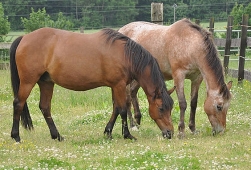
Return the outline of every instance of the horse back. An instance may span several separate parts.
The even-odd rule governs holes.
[[[37,82],[46,71],[51,81],[66,88],[74,90],[87,90],[91,88],[95,88],[101,86],[112,86],[122,80],[122,78],[127,76],[127,72],[125,71],[126,63],[124,60],[124,45],[122,41],[117,41],[112,44],[107,44],[106,37],[102,36],[102,32],[91,34],[83,34],[51,28],[43,28],[35,31],[24,36],[16,52],[16,60],[21,77],[33,77],[32,81]]]
[[[118,31],[128,36],[140,44],[152,54],[158,61],[160,68],[166,79],[172,79],[172,75],[174,71],[179,70],[185,73],[188,79],[191,74],[195,72],[199,72],[198,68],[197,61],[201,56],[205,56],[205,48],[203,38],[201,34],[195,29],[189,26],[189,22],[186,22],[186,19],[183,19],[169,26],[165,26],[146,22],[133,22],[125,25]]]

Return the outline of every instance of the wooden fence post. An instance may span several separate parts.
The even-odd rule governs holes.
[[[212,34],[213,36],[214,34],[214,17],[213,17],[211,18],[210,19],[209,30]]]
[[[242,84],[242,80],[244,79],[244,72],[245,56],[245,52],[247,45],[247,36],[248,20],[248,14],[244,14],[242,17],[242,21],[241,28],[242,26],[241,33],[241,39],[240,50],[239,59],[238,76],[238,84]]]
[[[153,3],[155,2],[151,3],[151,21],[154,23],[158,24],[163,25],[163,3]]]
[[[84,27],[80,27],[80,33],[84,33]]]
[[[226,38],[225,48],[224,63],[224,67],[225,75],[229,74],[228,73],[228,68],[229,70],[228,66],[229,64],[230,50],[231,46],[232,30],[233,20],[233,16],[229,16],[228,19],[227,27]]]

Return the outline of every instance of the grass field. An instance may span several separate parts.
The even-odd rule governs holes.
[[[148,114],[148,105],[144,94],[141,89],[139,95],[141,109],[143,116],[142,124],[139,131],[131,131],[132,135],[137,136],[138,141],[124,140],[121,134],[121,122],[119,117],[116,123],[113,132],[113,140],[108,140],[103,134],[104,128],[110,117],[112,109],[111,98],[111,91],[108,87],[103,87],[83,92],[76,92],[67,90],[57,86],[55,87],[52,105],[52,111],[54,120],[61,134],[65,137],[65,141],[61,142],[50,139],[49,131],[44,119],[38,108],[39,96],[39,90],[36,85],[28,99],[28,103],[35,129],[31,132],[27,131],[20,127],[20,133],[23,143],[17,144],[10,138],[10,134],[12,123],[12,95],[10,83],[10,74],[8,70],[0,70],[0,153],[1,157],[0,162],[0,169],[124,169],[216,169],[241,169],[245,170],[250,168],[251,160],[251,118],[250,114],[251,86],[250,82],[244,81],[242,86],[237,86],[237,80],[229,77],[226,81],[234,80],[232,90],[233,97],[227,117],[227,132],[223,135],[211,136],[211,126],[206,115],[203,110],[203,103],[205,98],[206,92],[205,84],[203,82],[200,92],[196,119],[198,134],[191,134],[188,127],[186,129],[186,138],[182,140],[177,138],[177,126],[179,118],[179,111],[176,94],[171,95],[175,102],[172,116],[175,129],[175,136],[172,140],[163,139],[160,131],[157,126],[150,118]],[[190,81],[186,81],[186,89],[187,99],[189,100]],[[172,87],[174,82],[170,81],[166,83],[168,88]],[[189,107],[186,116],[186,123],[188,123],[189,111]]]

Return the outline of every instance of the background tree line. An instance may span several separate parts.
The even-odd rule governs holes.
[[[129,22],[137,20],[150,21],[151,4],[153,0],[6,0],[1,0],[5,15],[10,23],[11,30],[23,30],[25,27],[24,20],[29,18],[31,13],[40,11],[41,17],[45,13],[48,20],[43,22],[52,24],[51,20],[58,23],[57,24],[63,23],[60,21],[67,21],[66,27],[78,28],[83,25],[86,29],[91,28],[114,27],[119,27]],[[176,4],[176,20],[186,17],[192,19],[208,20],[210,17],[214,17],[216,21],[219,20],[225,20],[236,4],[242,4],[244,8],[251,0],[155,0],[153,2],[162,2],[164,6],[164,23],[173,23],[174,9],[173,5]]]

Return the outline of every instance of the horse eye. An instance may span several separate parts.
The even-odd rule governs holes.
[[[217,104],[217,109],[218,111],[222,111],[223,107],[224,106],[218,105]]]
[[[164,111],[163,107],[159,107],[158,110],[159,108],[159,112],[164,112]]]

